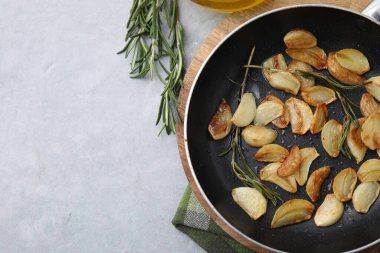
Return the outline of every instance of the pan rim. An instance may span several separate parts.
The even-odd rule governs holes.
[[[270,14],[290,9],[310,7],[319,7],[332,9],[336,9],[352,13],[360,16],[380,26],[380,23],[373,18],[356,11],[347,8],[326,4],[302,4],[298,5],[293,5],[274,9],[258,15],[246,21],[234,29],[215,46],[206,58],[199,69],[190,88],[186,103],[183,128],[184,144],[186,157],[194,183],[201,196],[211,210],[218,218],[217,223],[221,222],[238,235],[243,238],[249,243],[271,252],[281,253],[284,252],[261,243],[249,237],[235,227],[229,222],[224,217],[215,207],[208,198],[200,184],[196,176],[189,151],[188,142],[188,114],[195,87],[204,68],[208,63],[210,59],[219,48],[226,41],[234,34],[241,29],[250,23]],[[347,251],[344,253],[350,253],[359,252],[369,248],[379,243],[380,243],[380,237],[377,240],[358,248]],[[228,231],[223,228],[225,232],[241,243],[242,242]]]

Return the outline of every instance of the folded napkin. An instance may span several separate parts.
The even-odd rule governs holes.
[[[200,246],[208,252],[213,253],[253,253],[253,252],[235,240],[223,231],[210,217],[202,206],[189,186],[187,186],[172,222],[175,227],[186,234]]]

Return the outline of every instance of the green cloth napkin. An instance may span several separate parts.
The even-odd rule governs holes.
[[[172,222],[175,227],[186,234],[200,246],[208,252],[213,253],[253,253],[253,252],[235,240],[223,231],[210,217],[202,206],[189,186],[187,186]]]

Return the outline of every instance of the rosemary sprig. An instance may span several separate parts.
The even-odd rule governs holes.
[[[164,88],[161,94],[161,99],[157,116],[156,125],[161,121],[163,125],[160,134],[164,129],[167,134],[176,133],[175,125],[178,118],[177,109],[177,99],[182,82],[184,66],[183,30],[178,18],[177,0],[133,0],[133,4],[130,12],[130,16],[127,23],[127,33],[125,38],[126,46],[117,54],[125,54],[125,58],[131,56],[131,64],[130,78],[144,78],[149,73],[150,78],[156,77],[164,84]]]
[[[242,148],[241,143],[241,127],[235,127],[231,132],[232,137],[229,146],[226,151],[222,152],[219,156],[223,156],[232,151],[231,166],[232,170],[237,178],[246,186],[254,188],[261,192],[261,193],[275,205],[276,205],[278,200],[282,200],[278,192],[273,190],[261,182],[260,178],[255,173],[250,167],[248,163]],[[240,92],[239,101],[240,101],[245,91],[249,70],[249,68],[245,68],[245,72],[243,80],[241,84],[241,88]],[[255,48],[253,47],[248,62],[249,65],[252,60]]]

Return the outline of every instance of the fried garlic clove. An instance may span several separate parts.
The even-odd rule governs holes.
[[[300,61],[294,60],[292,60],[288,66],[287,71],[291,72],[295,72],[298,70],[306,72],[313,72],[313,70],[311,66],[310,65]],[[301,85],[300,87],[301,91],[305,90],[306,88],[314,86],[315,82],[315,79],[313,79],[307,78],[295,73],[293,73],[299,80]]]
[[[336,59],[341,66],[359,75],[361,75],[369,71],[370,70],[370,66],[367,58],[363,53],[356,49],[348,48],[347,49],[343,49],[337,52],[336,55]]]
[[[301,49],[286,49],[286,53],[294,60],[297,60],[308,64],[319,70],[324,69],[326,69],[327,63],[327,56],[323,49],[320,48],[316,46],[316,47]]]
[[[358,185],[353,194],[352,200],[354,208],[357,212],[362,213],[367,213],[374,202],[375,202],[379,195],[380,191],[380,187],[378,182],[368,182]]]
[[[326,105],[331,103],[337,99],[335,93],[332,89],[322,86],[315,86],[304,89],[301,94],[302,97],[305,102],[312,106],[316,106],[319,104],[326,104]]]
[[[317,40],[315,36],[310,32],[306,30],[302,29],[296,29],[289,31],[285,36],[283,40],[287,48],[293,48],[297,49],[304,48],[308,48],[315,47],[317,44]]]
[[[263,101],[257,108],[256,117],[255,115],[254,124],[257,125],[261,125],[265,126],[271,122],[275,119],[283,115],[284,111],[284,106],[281,104],[277,102],[273,101]]]
[[[365,85],[366,90],[379,102],[380,102],[380,76],[375,76],[377,77],[373,77],[367,80],[366,83],[369,83]]]
[[[316,134],[320,132],[325,124],[328,118],[328,110],[326,104],[318,104],[314,113],[313,118],[311,122],[310,131],[312,134]]]
[[[209,132],[214,140],[220,140],[226,137],[229,133],[231,129],[232,123],[231,121],[232,115],[231,107],[230,106],[224,98],[223,98],[219,106],[217,111],[213,116],[210,123],[209,122],[208,128]]]
[[[268,83],[274,88],[280,90],[290,93],[296,96],[300,88],[300,82],[293,74],[283,71],[285,72],[275,72],[270,74],[267,78]]]
[[[231,122],[235,125],[239,127],[244,127],[248,125],[253,121],[256,114],[256,104],[254,95],[251,93],[244,93],[240,102],[240,103],[231,120]]]
[[[310,128],[313,115],[312,111],[309,105],[303,101],[296,98],[290,98],[284,103],[287,108],[290,114],[290,121],[292,128],[292,132],[298,134],[302,135],[306,133]]]
[[[324,125],[322,129],[321,138],[322,144],[325,150],[331,157],[335,157],[339,156],[340,152],[339,147],[339,143],[342,137],[343,127],[339,122],[334,119],[333,119],[331,120],[330,120]]]
[[[365,182],[380,181],[380,160],[378,159],[370,159],[366,161],[360,166],[360,167],[357,173],[357,175],[359,179],[363,184]]]
[[[334,77],[341,82],[345,84],[352,85],[360,85],[364,83],[364,79],[359,75],[341,66],[336,59],[336,53],[329,53],[327,62],[329,63],[327,65],[329,73]]]
[[[362,114],[364,117],[368,117],[373,113],[380,112],[380,103],[379,105],[376,101],[370,94],[366,93],[362,95],[360,102],[360,110]]]
[[[352,123],[351,122],[348,134],[346,140],[347,145],[349,148],[351,153],[355,159],[358,164],[363,160],[368,149],[362,141],[361,136],[361,128],[357,127]],[[363,121],[360,118],[359,122]]]
[[[265,197],[257,190],[253,188],[249,187],[239,187],[232,190],[232,196],[234,201],[253,219],[256,220],[266,213],[267,207],[267,201]]]
[[[257,152],[255,156],[255,160],[262,162],[283,162],[288,155],[289,155],[289,151],[283,147],[277,144],[267,144],[260,148]]]
[[[330,226],[338,222],[343,215],[344,211],[344,207],[343,203],[338,200],[335,196],[334,194],[327,194],[323,202],[319,208],[317,210],[314,218],[315,224],[319,227],[323,227]]]
[[[270,128],[263,126],[259,126],[249,125],[243,129],[242,133],[241,133],[243,138],[247,143],[248,144],[253,147],[261,147],[267,144],[274,142],[277,137],[277,132],[274,130]]]
[[[346,168],[338,173],[335,177],[333,183],[333,191],[336,197],[342,202],[346,202],[352,199],[352,195],[356,185],[357,181],[357,176],[355,170],[351,168]]]
[[[306,200],[302,199],[293,199],[288,201],[287,201],[279,207],[276,211],[271,223],[271,227],[276,228],[294,224],[302,222],[310,219],[313,213],[315,208],[313,204]]]
[[[291,150],[289,154],[285,159],[279,168],[278,167],[277,174],[281,177],[286,177],[294,175],[300,168],[301,162],[301,153],[299,147],[296,145],[294,145]]]
[[[315,147],[308,147],[300,150],[301,154],[301,163],[299,171],[296,172],[295,175],[296,180],[299,185],[302,186],[306,183],[310,167],[312,163],[319,155]]]
[[[366,119],[362,126],[361,137],[362,140],[365,145],[372,150],[374,150],[380,148],[380,113],[373,113]]]
[[[320,197],[320,191],[323,183],[329,175],[331,170],[329,166],[325,166],[323,167],[318,169],[311,174],[308,181],[307,182],[306,187],[306,191],[311,200],[314,202],[318,201]]]
[[[289,112],[286,107],[284,103],[277,97],[272,95],[267,95],[264,99],[263,101],[271,101],[276,102],[282,105],[283,107],[283,115],[277,118],[272,121],[272,124],[279,128],[286,128],[288,125],[290,121],[290,116]]]
[[[284,177],[280,177],[276,174],[278,169],[281,165],[281,163],[270,163],[262,169],[260,171],[260,179],[264,181],[267,181],[273,183],[277,185],[283,189],[291,193],[293,193],[297,192],[297,184],[294,176]]]
[[[277,54],[273,56],[264,61],[262,65],[263,67],[272,69],[285,70],[287,69],[287,65],[283,55],[281,54]],[[268,80],[269,75],[276,72],[270,70],[264,69],[263,70],[263,74],[265,78],[266,79]]]

